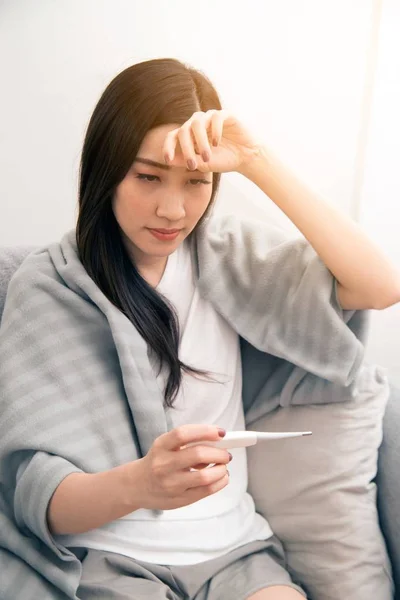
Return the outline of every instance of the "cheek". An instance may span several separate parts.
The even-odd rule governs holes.
[[[126,221],[126,212],[127,214],[126,205],[126,198],[121,190],[117,190],[114,196],[112,203],[112,207],[114,215],[118,223],[122,229],[124,229],[124,225]]]
[[[142,193],[137,190],[136,186],[128,180],[124,180],[117,188],[113,201],[113,211],[116,218],[121,227],[125,225],[133,226],[136,219],[139,222],[141,218],[151,211],[151,203],[144,198]]]
[[[187,199],[185,203],[186,213],[194,218],[200,218],[201,216],[206,210],[211,200],[212,191],[211,193],[208,189],[202,191],[195,194],[188,195]]]
[[[197,220],[201,218],[202,216],[206,211],[211,201],[211,197],[212,193],[207,190],[206,190],[197,201],[192,203],[196,213],[196,216],[195,214]]]

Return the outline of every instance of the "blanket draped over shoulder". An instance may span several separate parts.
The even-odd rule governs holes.
[[[72,472],[92,473],[107,470],[146,454],[156,437],[170,429],[162,397],[152,369],[147,345],[133,325],[103,294],[88,275],[78,257],[74,231],[69,231],[60,242],[31,252],[13,277],[9,286],[0,333],[0,600],[57,600],[76,599],[82,564],[71,551],[57,543],[49,530],[46,515],[50,499],[60,482]],[[243,367],[243,399],[247,424],[281,405],[351,401],[356,389],[357,377],[363,360],[369,313],[365,311],[342,311],[338,301],[336,280],[304,237],[295,237],[268,223],[223,216],[210,218],[202,223],[191,238],[200,292],[240,335]]]

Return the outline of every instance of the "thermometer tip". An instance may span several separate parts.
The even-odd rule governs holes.
[[[309,432],[305,432],[301,435],[306,436],[312,435],[312,433],[310,430]]]

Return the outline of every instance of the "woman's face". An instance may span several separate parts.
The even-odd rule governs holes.
[[[167,166],[164,161],[162,152],[164,140],[168,132],[180,126],[178,125],[164,125],[149,131],[145,137],[134,162],[127,174],[117,188],[113,202],[113,210],[117,221],[123,233],[129,251],[137,266],[150,267],[160,265],[160,259],[166,259],[193,230],[209,204],[212,192],[212,173],[202,173],[198,171],[190,171],[183,167]],[[153,229],[179,230],[178,234],[171,239],[161,239]],[[145,161],[157,162],[159,166],[149,164]],[[178,146],[176,155],[182,157]]]

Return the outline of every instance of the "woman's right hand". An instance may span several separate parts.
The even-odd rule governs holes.
[[[187,424],[174,429],[158,437],[154,442],[147,455],[138,461],[142,464],[139,471],[135,473],[135,480],[131,484],[140,498],[140,508],[165,510],[178,508],[191,504],[224,488],[229,483],[229,473],[226,466],[232,458],[228,450],[204,445],[186,446],[195,442],[220,440],[225,432],[215,426]],[[215,465],[210,467],[192,471],[191,469],[210,464]]]

